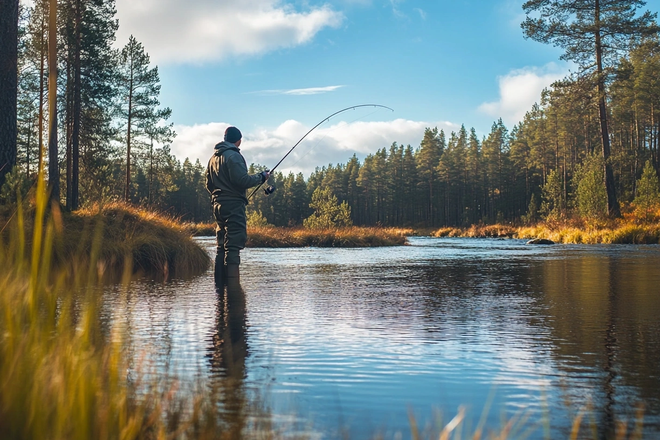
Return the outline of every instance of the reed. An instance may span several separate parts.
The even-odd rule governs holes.
[[[83,259],[74,259],[72,272],[53,271],[53,259],[57,236],[63,232],[61,217],[56,207],[47,212],[47,200],[43,179],[39,180],[36,203],[31,216],[31,229],[28,235],[25,214],[19,207],[14,220],[0,237],[0,311],[0,428],[3,438],[65,439],[114,438],[163,438],[169,431],[163,410],[171,398],[161,392],[139,395],[127,379],[128,363],[125,356],[125,346],[121,332],[115,325],[107,335],[100,327],[100,302],[94,291],[99,281],[96,262],[101,254],[102,227],[95,228],[86,266],[77,266]],[[131,270],[126,270],[124,280],[129,280]]]

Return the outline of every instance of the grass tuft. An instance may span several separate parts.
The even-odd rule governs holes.
[[[189,228],[172,217],[122,203],[113,203],[104,205],[96,205],[70,213],[61,213],[57,208],[49,211],[54,230],[52,259],[57,266],[73,268],[71,262],[76,261],[75,268],[90,262],[93,245],[98,236],[102,238],[94,264],[113,278],[122,273],[127,263],[131,264],[132,272],[166,279],[172,276],[190,276],[202,273],[210,266],[209,256],[199,245],[194,242]],[[31,231],[39,214],[36,209],[32,208],[25,213],[24,231]],[[32,246],[33,235],[29,232],[26,237],[28,247]],[[12,216],[10,223],[18,223],[17,216]],[[38,247],[38,238],[33,243]]]

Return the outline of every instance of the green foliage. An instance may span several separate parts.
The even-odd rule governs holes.
[[[247,213],[247,226],[251,228],[260,228],[267,227],[271,226],[261,212],[262,211],[251,211]]]
[[[588,155],[583,163],[576,171],[577,188],[576,189],[576,204],[579,212],[584,218],[591,219],[602,219],[607,213],[607,195],[605,189],[603,174],[604,166],[603,160],[599,155]]]
[[[25,173],[17,166],[15,166],[12,171],[5,176],[5,180],[0,189],[0,204],[5,205],[12,205],[17,203],[19,197],[24,201],[32,184],[30,180],[26,178]]]
[[[521,220],[526,224],[531,224],[535,222],[539,219],[539,208],[536,196],[534,193],[532,193],[526,214],[521,217]]]
[[[329,187],[319,187],[313,192],[310,207],[315,210],[311,216],[304,220],[303,224],[305,228],[312,229],[321,229],[330,228],[347,227],[352,225],[351,214],[351,210],[346,201],[339,204],[337,198]]]
[[[648,160],[645,165],[642,175],[638,181],[636,186],[637,188],[636,195],[634,202],[639,213],[643,216],[646,221],[650,220],[653,212],[658,206],[660,203],[660,185],[657,173],[650,160]]]
[[[542,188],[542,201],[540,211],[540,213],[548,219],[556,219],[562,216],[564,203],[563,202],[563,197],[562,180],[558,170],[555,169],[551,171],[547,177],[545,185]]]

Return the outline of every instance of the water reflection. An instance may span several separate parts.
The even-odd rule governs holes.
[[[248,346],[246,332],[247,321],[245,292],[237,278],[226,279],[222,266],[216,264],[214,276],[216,297],[216,309],[214,329],[207,355],[210,363],[210,378],[215,379],[211,383],[215,395],[219,396],[219,402],[223,415],[227,418],[227,422],[229,438],[241,438],[246,427],[247,411],[250,406],[247,401],[245,384],[246,372],[246,359],[248,355]]]
[[[656,433],[658,428],[657,416],[660,411],[660,382],[659,378],[660,354],[658,347],[660,331],[660,321],[658,317],[658,287],[657,258],[642,258],[638,255],[611,253],[567,261],[555,260],[546,262],[542,268],[546,302],[550,313],[553,318],[551,327],[559,358],[577,358],[580,364],[597,372],[595,380],[601,386],[594,386],[594,400],[602,403],[597,415],[599,430],[603,437],[612,436],[617,418],[632,419],[634,410],[641,402],[645,402],[647,415]],[[570,375],[574,371],[568,367],[565,374]]]

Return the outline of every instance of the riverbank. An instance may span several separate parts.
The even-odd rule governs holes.
[[[142,209],[123,203],[112,203],[101,206],[95,206],[70,213],[51,210],[49,216],[52,220],[52,244],[53,248],[52,261],[56,266],[73,270],[89,264],[92,260],[96,262],[97,270],[114,277],[123,273],[128,264],[133,274],[152,276],[164,280],[172,276],[192,276],[203,272],[210,266],[210,260],[206,252],[194,241],[188,228],[173,218],[148,210]],[[34,210],[27,211],[23,225],[15,215],[8,224],[7,233],[24,235],[28,250],[31,246],[34,217]],[[9,221],[3,221],[3,226]]]
[[[405,228],[359,227],[355,226],[346,228],[326,229],[307,229],[300,227],[248,227],[248,240],[245,247],[281,248],[288,247],[370,247],[403,245],[407,243],[406,236],[417,235],[413,229]],[[199,223],[197,224],[186,224],[185,228],[194,236],[215,236],[215,223]]]
[[[556,243],[573,244],[660,244],[660,223],[656,222],[648,223],[641,222],[632,215],[626,215],[623,219],[610,220],[599,222],[589,222],[579,219],[568,220],[559,222],[540,222],[534,225],[527,226],[497,225],[475,225],[465,228],[441,228],[433,232],[432,236],[438,237],[505,238],[532,239],[536,238],[550,240]]]

